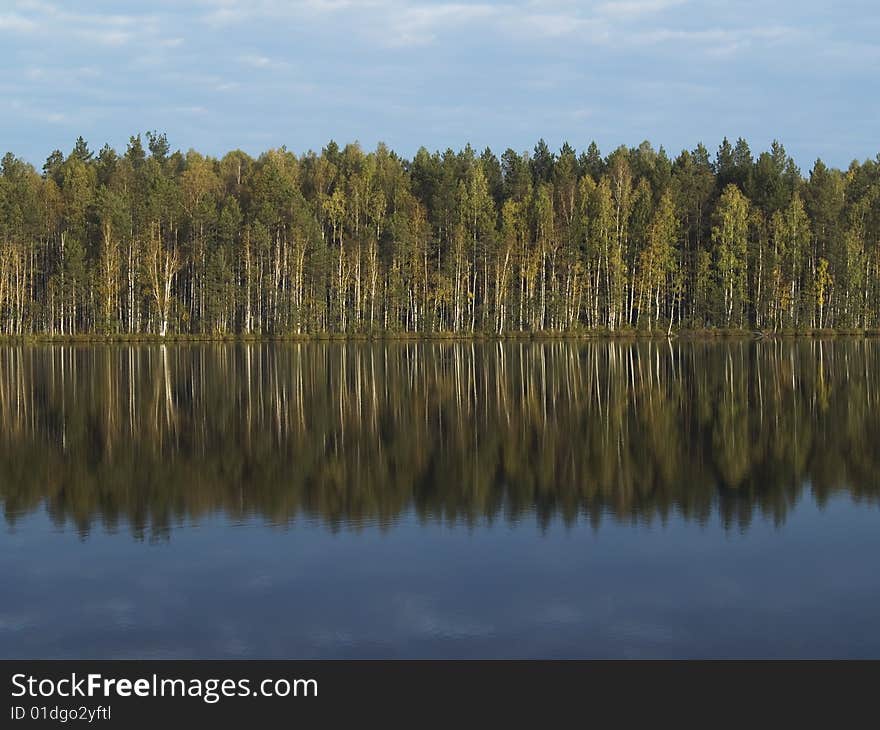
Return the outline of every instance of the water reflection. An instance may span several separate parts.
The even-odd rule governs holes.
[[[0,348],[0,500],[10,525],[44,505],[56,525],[73,525],[85,536],[98,525],[154,538],[171,535],[175,525],[218,512],[235,521],[256,518],[282,525],[301,515],[333,525],[389,524],[410,509],[422,519],[473,523],[537,515],[538,521],[651,521],[674,513],[702,522],[717,512],[725,526],[745,528],[759,512],[781,522],[793,504],[807,493],[822,505],[835,491],[874,501],[880,493],[880,407],[875,379],[880,367],[880,345],[873,340],[824,341],[648,342],[534,342],[343,344],[243,344],[104,346],[7,346]]]

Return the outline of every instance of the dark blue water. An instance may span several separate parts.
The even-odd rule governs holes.
[[[69,531],[54,529],[43,515],[34,515],[3,535],[0,568],[6,588],[0,617],[3,655],[19,657],[272,657],[718,657],[880,656],[877,608],[880,604],[880,535],[878,511],[839,498],[820,509],[808,499],[789,516],[783,528],[759,519],[745,534],[671,518],[666,525],[553,526],[543,531],[532,521],[470,528],[425,524],[407,514],[385,531],[373,527],[335,532],[306,521],[281,529],[214,518],[174,528],[173,539],[154,543],[99,533],[83,541]]]
[[[447,352],[380,350],[384,362],[370,390],[357,372],[371,359],[340,364],[333,354],[324,373],[311,353],[299,366],[314,376],[307,395],[287,360],[242,383],[241,351],[176,352],[172,362],[140,360],[143,396],[126,397],[125,364],[118,350],[101,366],[88,348],[72,354],[62,383],[58,352],[31,351],[5,370],[0,409],[5,415],[2,494],[7,520],[0,530],[0,654],[4,657],[224,658],[491,657],[880,657],[880,509],[875,498],[878,455],[850,436],[873,439],[877,422],[866,391],[876,363],[873,350],[838,344],[822,353],[806,344],[777,354],[716,344],[697,355],[684,343],[674,351],[638,349],[610,355],[605,345],[555,345],[536,359],[507,351],[504,377],[491,347],[434,371]],[[200,409],[211,388],[236,405]],[[586,393],[599,365],[601,405]],[[601,451],[589,447],[594,429],[610,436]],[[273,395],[273,378],[290,383],[288,398]],[[222,374],[222,384],[193,376],[211,367]],[[529,392],[530,378],[544,379],[541,397]],[[22,383],[10,390],[10,368],[15,367]],[[174,374],[168,391],[160,367]],[[446,421],[431,420],[436,405]],[[353,368],[343,380],[334,368]],[[733,397],[729,412],[716,404]]]

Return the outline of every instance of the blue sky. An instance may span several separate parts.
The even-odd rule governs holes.
[[[154,0],[147,2],[0,0],[0,150],[10,150],[39,165],[54,147],[68,152],[79,133],[96,149],[106,142],[122,150],[130,134],[149,129],[165,130],[173,147],[219,154],[237,147],[252,153],[283,145],[298,152],[322,147],[331,137],[342,143],[356,140],[369,149],[381,140],[406,156],[423,144],[431,149],[464,146],[530,149],[541,136],[555,149],[565,140],[582,149],[594,138],[603,150],[648,139],[673,153],[702,141],[714,152],[722,137],[745,136],[756,151],[778,137],[805,170],[817,156],[839,167],[880,153],[880,11],[875,0],[737,0],[621,0],[617,1],[515,0],[470,3],[435,0]]]

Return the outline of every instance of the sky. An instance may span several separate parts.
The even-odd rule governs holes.
[[[528,150],[542,137],[555,150],[565,141],[582,150],[594,139],[605,154],[621,144],[634,146],[646,139],[673,154],[702,142],[713,152],[723,137],[745,137],[756,152],[778,138],[804,171],[819,157],[837,167],[878,155],[880,143],[880,7],[875,0],[601,0],[592,3],[561,0],[508,0],[470,3],[439,0],[225,0],[79,1],[0,0],[0,152],[9,150],[39,166],[53,148],[68,152],[79,134],[96,150],[106,142],[122,151],[131,134],[148,130],[166,131],[171,147],[217,155],[238,147],[252,154],[283,145],[296,152],[355,141],[371,150],[380,140],[407,157],[423,145],[432,150],[464,147]]]

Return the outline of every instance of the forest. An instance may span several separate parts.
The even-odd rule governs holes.
[[[0,333],[9,336],[258,336],[553,333],[704,330],[803,331],[825,329],[868,331],[880,327],[880,156],[838,171],[817,160],[806,177],[778,141],[755,157],[744,139],[722,142],[713,157],[703,144],[674,158],[647,142],[603,155],[594,142],[583,153],[566,144],[555,153],[541,140],[531,153],[419,150],[410,161],[381,145],[367,154],[355,143],[298,155],[282,147],[254,158],[237,149],[216,160],[192,150],[172,152],[166,134],[133,135],[122,154],[107,145],[95,153],[81,136],[69,154],[52,151],[41,170],[8,152],[0,170]]]

